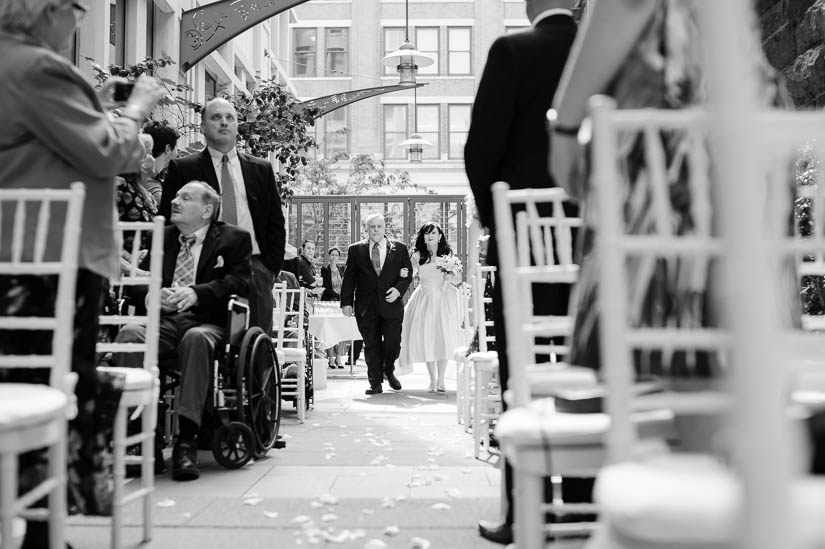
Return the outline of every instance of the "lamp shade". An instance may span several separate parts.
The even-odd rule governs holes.
[[[412,133],[409,138],[401,142],[399,145],[407,148],[409,152],[410,162],[419,163],[422,161],[423,152],[423,148],[432,146],[432,144],[416,133]]]
[[[415,73],[419,67],[426,67],[433,64],[434,60],[425,54],[415,49],[415,46],[407,40],[395,51],[389,54],[382,59],[382,64],[386,66],[395,66],[401,76],[399,84],[404,85],[410,85],[415,84]]]

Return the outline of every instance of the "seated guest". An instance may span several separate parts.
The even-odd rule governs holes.
[[[340,250],[336,247],[332,247],[328,251],[329,264],[321,268],[321,275],[324,289],[321,299],[324,301],[340,301],[340,295],[343,272],[343,266],[338,263],[340,256]],[[328,363],[329,368],[344,368],[340,358],[344,352],[344,343],[338,343],[327,349]]]
[[[145,186],[159,205],[162,195],[162,184],[165,178],[169,163],[175,156],[177,143],[179,136],[178,132],[168,125],[166,121],[160,121],[152,120],[143,125],[142,132],[152,137],[153,145],[151,152],[153,163],[151,170],[143,174]]]
[[[171,225],[165,229],[161,300],[162,311],[159,342],[159,356],[168,355],[176,350],[181,377],[180,398],[178,405],[179,433],[173,451],[173,480],[193,480],[199,477],[196,441],[211,381],[214,350],[225,334],[224,326],[228,301],[230,295],[249,296],[250,260],[252,249],[250,234],[232,225],[217,221],[220,197],[206,182],[192,181],[181,187],[171,205]],[[117,342],[142,342],[145,337],[145,326],[126,325],[117,336]],[[140,355],[124,354],[116,358],[120,365],[141,367]]]
[[[318,275],[313,263],[315,251],[315,243],[309,239],[303,242],[298,256],[293,264],[293,272],[297,278],[301,286],[307,288],[307,293],[310,298],[320,296],[324,291],[322,284],[322,280]]]

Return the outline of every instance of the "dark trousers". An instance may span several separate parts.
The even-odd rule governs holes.
[[[196,320],[192,314],[185,312],[165,315],[160,320],[158,356],[163,357],[177,350],[178,359],[177,364],[181,374],[180,397],[177,410],[179,415],[188,419],[200,426],[212,380],[214,351],[224,336],[224,328]],[[117,342],[143,342],[145,338],[145,326],[132,324],[123,327],[117,337]],[[142,367],[142,353],[122,353],[114,358],[119,366]]]
[[[357,317],[357,325],[363,339],[365,361],[367,365],[367,373],[370,386],[374,388],[380,388],[383,382],[384,373],[392,373],[394,369],[394,364],[400,353],[402,318],[385,318],[379,317],[368,319]]]
[[[503,392],[507,387],[509,379],[509,362],[507,356],[507,340],[503,310],[502,281],[501,273],[497,272],[496,281],[493,287],[493,311],[496,339],[496,348],[498,356],[500,384]],[[534,309],[535,314],[543,315],[550,314],[566,314],[566,304],[560,312],[559,307],[568,300],[569,287],[560,285],[545,285],[534,285],[533,291]],[[571,503],[592,501],[593,479],[573,478],[564,478],[562,485],[562,497],[565,502]],[[512,526],[514,517],[513,491],[514,486],[512,465],[502,456],[504,463],[504,475],[506,505],[504,521]],[[548,476],[544,480],[545,503],[553,500],[553,488]],[[502,410],[507,411],[506,401],[502,399]]]
[[[259,256],[256,255],[251,257],[251,265],[252,273],[249,297],[250,311],[250,327],[255,326],[261,327],[266,334],[271,334],[274,302],[272,294],[272,289],[276,273],[274,274],[262,263]]]

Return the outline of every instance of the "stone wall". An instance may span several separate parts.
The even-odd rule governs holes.
[[[762,32],[764,50],[770,63],[785,75],[790,93],[797,107],[802,108],[825,107],[825,0],[754,0],[759,15]]]

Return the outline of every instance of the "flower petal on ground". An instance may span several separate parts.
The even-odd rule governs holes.
[[[175,501],[169,498],[165,498],[157,502],[156,505],[158,507],[171,507],[176,505]]]
[[[264,511],[263,514],[268,518],[276,519],[279,515],[279,513],[278,512],[268,511]]]
[[[371,539],[364,545],[364,549],[384,549],[389,546],[383,541],[379,539]]]
[[[385,528],[383,532],[385,536],[394,536],[398,535],[400,532],[399,526],[391,525]]]
[[[445,503],[437,503],[430,507],[434,510],[449,510],[451,506]]]
[[[258,505],[263,502],[264,498],[260,497],[247,497],[246,499],[245,497],[243,504],[249,506],[254,506]]]
[[[410,548],[413,549],[430,549],[431,545],[430,541],[426,539],[418,537],[412,538]]]

